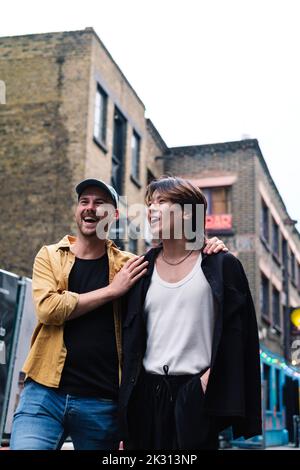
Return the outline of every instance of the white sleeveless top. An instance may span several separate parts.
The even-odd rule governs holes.
[[[195,374],[210,366],[215,315],[212,291],[201,269],[202,256],[200,254],[193,268],[188,275],[178,282],[170,283],[161,279],[155,265],[150,285],[146,296],[144,308],[147,321],[147,346],[143,364],[147,372],[158,374],[164,374],[163,366],[168,365],[170,375]]]

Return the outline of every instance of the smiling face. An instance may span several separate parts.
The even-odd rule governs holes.
[[[163,239],[174,238],[174,231],[176,222],[182,225],[182,212],[180,207],[176,205],[166,197],[166,195],[162,193],[155,189],[148,203],[148,221],[150,225],[152,234],[155,239]]]
[[[98,236],[96,231],[98,223],[105,217],[107,217],[107,210],[100,210],[108,204],[113,206],[113,201],[105,191],[97,187],[91,186],[83,191],[79,198],[78,203],[75,214],[76,223],[80,232],[84,237]]]
[[[177,239],[185,239],[188,243],[201,248],[204,242],[205,224],[205,219],[207,203],[205,197],[199,188],[186,179],[178,177],[166,176],[160,178],[152,181],[146,189],[145,200],[148,207],[148,219],[154,239],[158,240]]]

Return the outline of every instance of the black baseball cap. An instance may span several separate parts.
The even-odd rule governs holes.
[[[88,179],[81,181],[76,187],[76,191],[78,195],[78,199],[79,198],[84,190],[89,187],[94,186],[98,187],[106,192],[111,198],[112,199],[115,206],[117,209],[118,204],[118,200],[119,198],[117,193],[115,189],[111,186],[104,182],[100,180],[94,179]]]

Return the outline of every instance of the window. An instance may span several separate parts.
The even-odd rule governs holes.
[[[139,181],[140,173],[140,138],[137,133],[133,131],[131,142],[131,174],[133,178],[137,181]]]
[[[279,228],[275,220],[272,217],[272,247],[273,253],[278,256],[279,256]]]
[[[114,126],[113,145],[112,166],[112,170],[111,183],[118,193],[118,194],[123,195],[124,167],[126,145],[126,130],[127,122],[125,118],[118,108],[115,106],[114,119]]]
[[[262,316],[268,319],[269,319],[269,281],[267,277],[263,274],[261,272],[261,293],[260,297],[261,305],[261,312]]]
[[[231,213],[231,210],[229,196],[229,187],[217,187],[215,188],[203,188],[203,192],[207,200],[207,215],[220,214],[226,214]]]
[[[282,262],[285,268],[289,267],[288,266],[288,249],[287,240],[284,238],[282,238]]]
[[[269,210],[263,199],[260,201],[262,202],[261,211],[261,235],[264,240],[268,242],[269,242]]]
[[[275,370],[276,388],[276,411],[280,411],[281,407],[280,406],[280,395],[281,391],[280,382],[280,370],[276,368]]]
[[[291,250],[291,259],[290,257],[291,263],[291,277],[292,281],[296,282],[296,267],[295,256],[293,252]]]
[[[271,388],[270,379],[271,381],[270,367],[264,363],[263,366],[263,379],[266,384],[265,389],[265,401],[266,409],[269,410],[271,409],[270,400]]]
[[[95,103],[94,126],[94,137],[99,143],[106,144],[106,125],[107,103],[107,95],[99,85],[98,85],[96,93]]]
[[[280,294],[278,290],[273,286],[272,293],[272,307],[273,321],[273,325],[278,328],[280,329],[281,328],[280,309]]]

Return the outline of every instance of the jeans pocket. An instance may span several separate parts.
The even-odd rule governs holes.
[[[25,414],[34,416],[40,413],[42,408],[48,408],[47,404],[51,401],[49,397],[49,392],[48,388],[33,381],[34,380],[30,380],[25,382],[24,388],[21,394],[19,403],[16,410],[15,415],[16,416],[19,414]]]
[[[112,399],[104,398],[99,398],[98,400],[101,404],[101,402],[113,405],[117,403]]]

